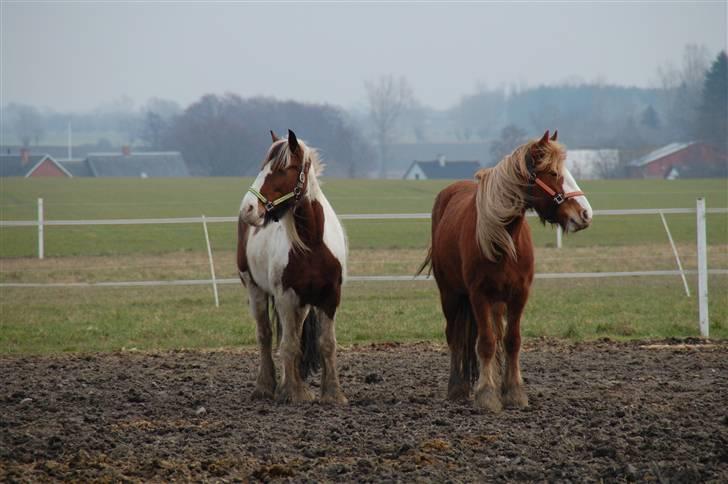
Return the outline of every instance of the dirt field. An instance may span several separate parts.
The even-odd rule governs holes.
[[[523,355],[523,369],[531,404],[525,411],[507,410],[497,416],[476,412],[471,405],[444,401],[448,359],[444,347],[427,344],[357,347],[339,352],[342,384],[351,404],[333,409],[316,403],[288,406],[249,401],[258,357],[254,352],[216,351],[204,352],[124,353],[77,356],[0,358],[0,481],[77,480],[193,480],[456,481],[511,480],[640,481],[681,482],[728,481],[728,342],[596,343],[572,345],[553,341],[530,341]]]

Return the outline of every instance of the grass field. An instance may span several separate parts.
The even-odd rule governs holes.
[[[70,351],[232,346],[254,344],[254,330],[240,286],[221,287],[222,307],[214,309],[209,286],[160,288],[0,289],[0,353],[41,353]],[[201,225],[46,227],[46,261],[36,260],[36,228],[0,228],[0,282],[58,282],[208,278],[208,269]],[[628,278],[624,279],[536,281],[523,328],[527,337],[552,336],[577,339],[607,336],[621,338],[698,335],[696,297],[686,298],[678,277]],[[215,178],[174,180],[0,179],[0,220],[35,219],[37,197],[44,197],[47,219],[133,218],[234,215],[250,179]],[[597,217],[591,229],[566,237],[563,250],[554,249],[554,230],[530,219],[537,245],[537,272],[675,269],[675,264],[659,216]],[[344,344],[388,340],[441,340],[443,321],[434,283],[355,283],[347,285],[339,316],[339,341]],[[429,242],[429,220],[346,222],[351,247],[350,274],[412,274]],[[629,181],[584,182],[582,186],[595,209],[694,207],[697,196],[705,196],[709,207],[728,207],[728,184],[727,180]],[[328,180],[323,187],[338,213],[406,213],[429,212],[435,195],[447,182]],[[223,223],[210,225],[218,277],[234,277],[235,225]],[[711,337],[728,338],[728,277],[710,277]],[[709,267],[728,268],[728,215],[708,215]],[[667,219],[686,268],[695,268],[695,215],[668,215]],[[695,279],[690,277],[691,290],[696,291]]]
[[[60,180],[38,179],[4,179],[0,192],[0,220],[33,219],[37,218],[36,198],[44,198],[47,219],[99,219],[210,216],[235,216],[242,196],[250,183],[250,179],[227,178],[169,180],[78,179]],[[204,250],[201,225],[72,227],[50,227],[46,229],[46,254],[50,256],[130,254]],[[583,186],[594,209],[637,208],[693,208],[697,196],[705,196],[708,207],[728,207],[728,182],[724,179],[675,181],[629,180],[583,182]],[[448,181],[420,181],[326,180],[324,188],[337,213],[429,213],[436,194]],[[566,238],[566,247],[631,245],[663,243],[666,239],[659,216],[605,216],[597,219],[589,230]],[[429,221],[425,220],[375,221],[347,221],[345,225],[352,249],[426,248],[429,236]],[[0,228],[0,257],[31,257],[37,252],[36,228]],[[691,215],[667,215],[668,222],[676,242],[695,242],[695,217]],[[218,250],[233,250],[235,242],[235,226],[229,223],[210,225],[212,245]],[[728,240],[728,215],[708,215],[708,239],[710,244],[720,244]],[[546,247],[555,245],[555,233],[553,227],[543,227],[534,219],[530,219],[536,245]]]
[[[2,318],[0,325],[0,354],[54,353],[69,351],[107,351],[127,349],[219,348],[255,344],[255,332],[242,286],[221,286],[221,307],[213,307],[211,287],[109,288],[49,288],[41,291],[22,289],[3,289]],[[698,335],[695,298],[685,298],[679,278],[660,277],[598,280],[536,281],[523,321],[523,334],[528,338],[547,336],[573,339],[614,338],[684,337]],[[339,343],[345,345],[375,341],[404,341],[427,340],[444,342],[444,323],[435,284],[428,282],[367,283],[352,282],[345,286],[342,303],[337,318],[337,335]],[[711,337],[728,338],[728,278],[716,275],[709,283],[714,296],[711,300]]]

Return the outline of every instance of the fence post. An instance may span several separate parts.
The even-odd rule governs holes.
[[[562,229],[560,225],[557,225],[556,230],[556,247],[559,249],[563,248],[562,247]]]
[[[684,285],[686,296],[690,297],[690,293],[689,288],[679,255],[664,215],[661,209],[659,213],[669,241],[675,258],[677,263],[678,269]]]
[[[44,259],[44,215],[43,198],[38,198],[37,202],[38,206],[38,259]]]
[[[706,338],[709,337],[708,293],[708,278],[707,255],[706,220],[705,199],[701,197],[697,199],[696,210],[698,271],[698,291],[699,313],[699,323],[701,336]]]
[[[211,274],[215,304],[216,307],[219,307],[219,300],[218,291],[215,273],[211,247],[208,231],[205,215],[202,215],[202,220],[205,238],[206,242]]]

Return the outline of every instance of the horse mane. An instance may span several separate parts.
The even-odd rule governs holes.
[[[298,146],[303,154],[302,162],[305,164],[308,160],[310,164],[307,180],[307,187],[303,198],[314,199],[320,190],[320,188],[317,178],[323,173],[324,165],[321,161],[317,150],[306,145],[304,141],[298,138]],[[269,163],[272,171],[282,170],[291,164],[291,151],[288,147],[288,140],[284,138],[273,143],[269,149],[260,168],[262,169]],[[293,249],[302,252],[310,251],[310,249],[303,241],[297,231],[293,214],[282,217],[280,221],[284,226],[290,238]]]
[[[500,254],[505,253],[515,260],[517,259],[516,246],[506,227],[516,218],[522,215],[527,206],[527,196],[524,189],[528,184],[528,170],[525,157],[538,141],[531,141],[519,147],[493,167],[479,170],[475,176],[478,185],[476,195],[476,237],[478,245],[486,258],[494,262],[498,260]],[[551,141],[543,146],[539,146],[533,157],[536,171],[556,170],[560,172],[565,159],[565,148],[559,143]]]

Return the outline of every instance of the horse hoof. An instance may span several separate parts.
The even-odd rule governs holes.
[[[485,389],[476,393],[474,403],[476,408],[488,411],[492,413],[497,414],[501,412],[503,408],[499,395],[492,389]]]
[[[454,402],[468,400],[470,393],[469,387],[462,385],[464,386],[459,386],[453,387],[448,389],[447,399]]]
[[[251,395],[250,399],[254,401],[257,400],[273,400],[275,394],[271,390],[264,388],[256,388]]]
[[[348,400],[341,391],[336,392],[328,393],[322,395],[320,400],[322,404],[340,405],[344,405],[348,404]]]
[[[302,385],[293,388],[280,386],[276,391],[275,400],[279,403],[296,403],[313,401],[315,397],[312,391],[302,384]]]
[[[508,390],[504,393],[503,398],[503,403],[505,407],[510,408],[526,408],[528,405],[528,398],[525,391],[522,387],[516,387]]]

